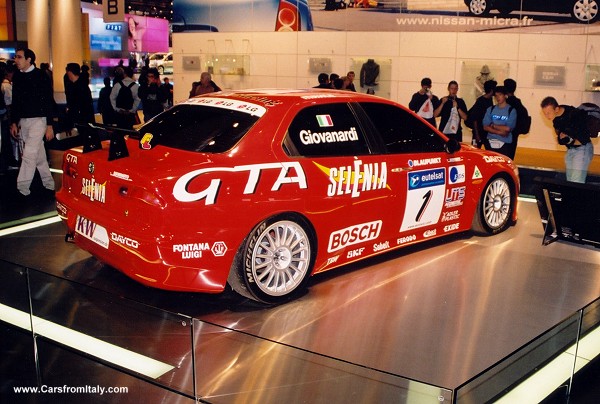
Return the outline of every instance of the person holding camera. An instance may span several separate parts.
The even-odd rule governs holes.
[[[550,96],[543,99],[541,103],[541,107],[543,114],[547,119],[552,121],[557,137],[558,143],[567,147],[567,152],[565,156],[566,174],[566,180],[571,182],[582,183],[586,182],[588,168],[594,156],[594,148],[591,142],[590,136],[586,126],[586,112],[572,106],[566,105],[559,105],[555,98]]]
[[[437,107],[439,103],[439,98],[431,93],[432,82],[430,78],[426,77],[421,80],[421,88],[418,92],[414,93],[409,104],[409,108],[435,127],[436,125],[436,120],[434,116],[434,111]]]
[[[448,96],[443,97],[434,112],[434,117],[441,117],[439,129],[449,138],[462,142],[462,128],[461,121],[466,119],[468,109],[463,99],[458,97],[457,95],[459,87],[457,82],[453,80],[448,85]]]

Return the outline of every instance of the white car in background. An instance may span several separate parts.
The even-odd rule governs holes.
[[[149,68],[157,68],[160,75],[167,73],[172,74],[173,72],[173,56],[172,51],[168,53],[154,53],[149,56]]]

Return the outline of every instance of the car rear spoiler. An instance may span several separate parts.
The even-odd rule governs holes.
[[[110,161],[122,158],[129,157],[129,153],[125,141],[125,136],[136,138],[140,136],[138,131],[119,128],[112,126],[93,124],[90,123],[77,126],[79,133],[83,135],[83,153],[88,153],[97,150],[102,149],[102,140],[110,140],[109,152],[109,156],[108,160]]]

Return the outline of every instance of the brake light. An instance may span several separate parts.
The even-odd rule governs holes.
[[[154,193],[147,190],[141,187],[133,186],[122,186],[119,190],[119,194],[124,197],[136,199],[149,205],[164,208],[165,204],[164,200],[159,196]]]

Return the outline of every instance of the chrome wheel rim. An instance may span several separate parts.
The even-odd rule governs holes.
[[[597,15],[599,10],[597,1],[593,0],[579,0],[574,3],[573,9],[573,13],[576,18],[580,21],[585,22],[592,21]]]
[[[510,213],[511,197],[511,191],[508,182],[502,178],[498,178],[488,185],[485,196],[483,212],[486,224],[493,229],[501,228],[507,221]]]
[[[471,12],[475,15],[479,15],[483,14],[486,10],[487,6],[487,0],[472,0],[470,3],[469,7]]]
[[[252,254],[252,273],[259,289],[270,296],[280,296],[288,294],[301,284],[306,275],[310,259],[310,243],[306,232],[296,223],[289,221],[281,221],[271,225],[261,233]]]

